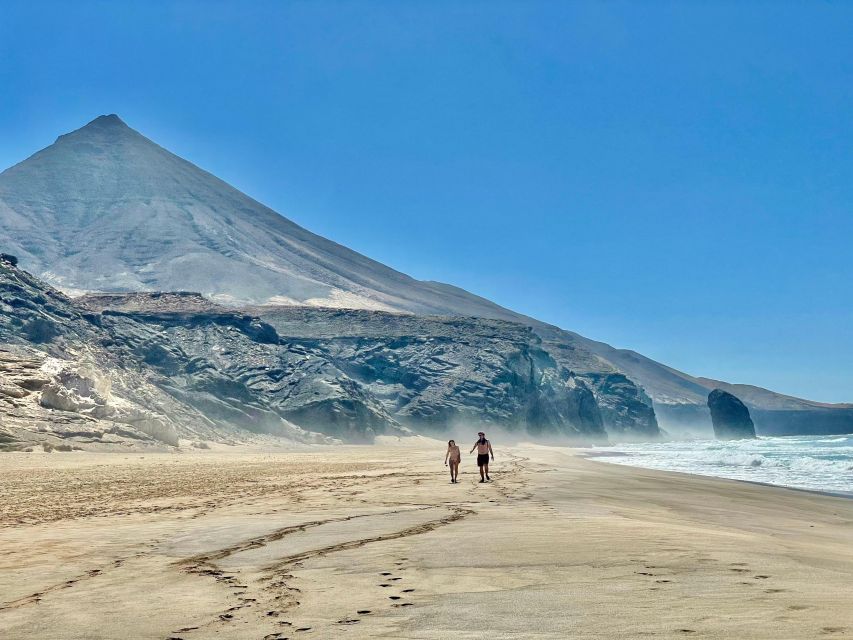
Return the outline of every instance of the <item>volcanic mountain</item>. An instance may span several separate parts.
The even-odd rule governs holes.
[[[509,321],[531,327],[552,353],[572,354],[564,363],[572,370],[593,374],[623,372],[649,395],[664,427],[685,423],[711,429],[705,401],[709,389],[724,387],[740,395],[751,409],[760,433],[836,432],[853,430],[853,406],[821,404],[780,395],[757,387],[727,387],[726,383],[689,376],[630,351],[623,351],[523,316],[449,284],[417,280],[308,231],[203,170],[173,154],[130,128],[117,115],[105,115],[60,138],[53,144],[0,174],[0,251],[17,256],[21,267],[66,293],[195,291],[224,306],[301,306],[406,313],[421,316],[468,316]],[[596,392],[606,409],[608,393],[601,384]]]
[[[304,304],[314,306],[395,310],[423,313],[505,316],[510,314],[488,301],[446,285],[418,281],[304,229],[213,176],[159,146],[127,126],[117,115],[100,116],[83,128],[59,137],[56,143],[0,174],[0,238],[6,251],[19,257],[23,267],[64,291],[155,291],[191,290],[228,304],[253,303]]]

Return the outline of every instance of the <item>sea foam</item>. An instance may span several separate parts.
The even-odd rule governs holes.
[[[668,442],[622,445],[598,449],[615,455],[609,455],[600,459],[610,463],[752,481],[812,490],[853,494],[853,436],[798,436],[794,437],[760,437],[753,440]]]

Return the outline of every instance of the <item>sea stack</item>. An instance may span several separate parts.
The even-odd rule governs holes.
[[[721,389],[715,389],[708,395],[708,406],[710,410],[714,432],[717,439],[740,439],[756,437],[754,425],[747,408],[736,396]]]

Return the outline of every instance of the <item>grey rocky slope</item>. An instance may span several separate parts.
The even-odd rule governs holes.
[[[607,410],[601,410],[591,379],[555,362],[529,327],[503,321],[471,318],[425,317],[370,311],[296,307],[263,307],[243,317],[233,311],[192,312],[161,312],[159,299],[151,298],[149,308],[122,312],[123,301],[86,297],[80,301],[90,308],[102,303],[102,314],[126,348],[168,380],[160,385],[211,415],[229,419],[219,401],[232,400],[235,407],[254,402],[300,426],[350,441],[370,441],[375,434],[415,431],[441,434],[458,426],[470,428],[483,425],[535,436],[561,437],[584,442],[606,442],[605,424],[611,424]],[[234,331],[234,316],[258,325],[258,331]],[[608,403],[620,406],[630,401],[608,396]],[[194,397],[204,390],[204,406]]]
[[[619,373],[588,372],[571,353],[554,354],[528,326],[497,320],[451,317],[421,317],[383,312],[295,307],[262,307],[249,314],[210,303],[197,294],[111,294],[70,299],[6,261],[0,260],[0,363],[9,363],[0,382],[0,438],[10,447],[63,439],[80,448],[99,448],[151,443],[174,444],[178,437],[224,441],[243,433],[269,433],[300,441],[322,441],[324,436],[355,442],[371,441],[376,434],[442,433],[457,426],[501,428],[521,435],[584,442],[606,442],[608,426],[618,436],[646,437],[656,427],[652,410],[635,386]]]
[[[337,310],[279,306],[252,308],[253,312],[276,328],[283,340],[308,345],[321,351],[323,356],[371,390],[401,422],[415,428],[441,429],[461,423],[468,426],[496,424],[538,435],[559,435],[577,438],[600,439],[599,424],[616,439],[648,439],[660,435],[649,399],[621,373],[611,370],[605,372],[587,353],[545,343],[529,326],[500,320],[456,317],[426,317],[361,310]]]
[[[476,316],[484,308],[500,313],[498,306],[447,285],[418,281],[304,229],[204,171],[160,147],[112,116],[101,116],[79,130],[59,137],[54,144],[0,174],[0,248],[19,257],[22,267],[65,291],[161,291],[192,290],[224,302],[276,302],[413,311],[419,313],[466,313]]]
[[[101,450],[159,448],[177,445],[179,439],[229,441],[247,429],[306,442],[326,441],[323,437],[304,431],[278,415],[252,403],[234,403],[233,413],[225,420],[223,411],[207,411],[208,395],[199,381],[200,389],[191,394],[174,393],[169,386],[176,383],[146,362],[146,355],[133,352],[131,338],[122,334],[123,326],[108,315],[85,308],[0,257],[0,449],[17,449],[36,446]],[[243,331],[252,336],[262,335],[265,327],[260,321],[231,313],[212,321],[229,333]],[[133,336],[157,331],[156,326],[139,325]],[[199,374],[198,380],[216,380],[216,374]],[[228,398],[215,400],[227,406]]]
[[[602,396],[601,408],[612,424],[624,423],[628,432],[645,420],[651,434],[658,430],[651,416],[631,413],[651,397],[663,427],[686,425],[711,431],[705,397],[710,389],[727,384],[689,376],[630,351],[620,350],[526,317],[448,284],[418,281],[304,229],[204,171],[153,143],[114,116],[101,116],[79,130],[60,137],[56,143],[0,174],[0,248],[21,257],[21,266],[68,293],[193,290],[221,304],[293,304],[406,312],[421,315],[457,315],[506,320],[531,326],[555,358],[568,351],[574,361],[585,358],[589,384],[611,387]],[[853,406],[822,405],[752,387],[744,397],[762,433],[828,432],[853,430]],[[608,404],[608,398],[634,395],[639,404]],[[617,384],[613,373],[622,371],[627,377]],[[594,370],[602,376],[593,381]]]

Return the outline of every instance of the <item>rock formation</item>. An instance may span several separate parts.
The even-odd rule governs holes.
[[[747,408],[736,396],[721,389],[715,389],[708,395],[708,407],[710,411],[715,437],[719,439],[734,439],[755,438],[756,435],[754,425]]]
[[[78,305],[59,292],[14,266],[12,261],[0,257],[0,435],[0,449],[24,449],[36,446],[59,449],[68,447],[95,450],[118,450],[173,447],[180,438],[226,441],[234,437],[234,425],[210,419],[205,413],[164,388],[163,382],[144,361],[137,361],[127,349],[125,340],[111,330],[103,316]],[[276,424],[266,424],[267,431],[295,440],[316,441],[317,437],[278,417]],[[50,327],[33,332],[30,327]]]
[[[618,436],[650,437],[650,427],[656,427],[651,406],[632,382],[617,372],[605,372],[581,354],[546,343],[528,326],[507,321],[452,317],[424,317],[375,311],[292,307],[223,308],[196,294],[131,293],[69,298],[5,260],[0,260],[0,384],[0,420],[7,449],[67,438],[71,445],[89,449],[176,444],[178,439],[224,441],[248,434],[270,434],[297,441],[322,441],[329,438],[368,443],[378,434],[437,433],[456,428],[497,427],[539,438],[558,438],[580,443],[606,442],[608,429]]]

